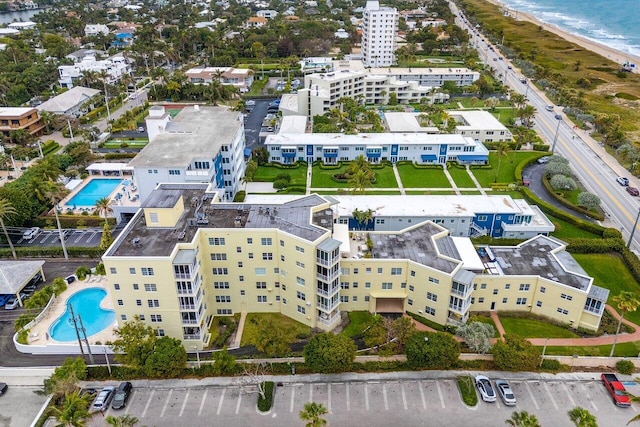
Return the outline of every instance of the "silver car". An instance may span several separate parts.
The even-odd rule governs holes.
[[[104,411],[108,408],[111,401],[114,395],[115,387],[109,386],[102,389],[97,396],[94,401],[91,408],[91,412]]]
[[[516,398],[508,382],[499,378],[495,383],[496,389],[498,393],[504,404],[508,406],[512,406],[516,405]]]

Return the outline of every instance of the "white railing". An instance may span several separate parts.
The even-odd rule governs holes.
[[[179,309],[182,310],[195,310],[196,306],[195,304],[179,304]]]
[[[50,311],[51,310],[56,299],[56,295],[54,293],[47,304],[40,313],[32,321],[25,325],[22,329],[27,330],[31,328],[37,324],[46,317],[46,316]]]
[[[319,257],[316,257],[316,263],[325,266],[330,266],[337,263],[339,260],[338,256],[334,258],[329,260],[326,260]]]
[[[201,338],[201,334],[183,334],[183,339],[186,340],[200,340]]]
[[[320,323],[330,327],[334,325],[337,321],[339,321],[341,317],[339,312],[329,318],[324,318],[320,316],[317,319],[319,324]]]
[[[325,290],[320,288],[317,288],[316,293],[320,295],[328,297],[332,296],[340,290],[340,288],[341,287],[337,286],[334,288],[330,288],[329,290]]]
[[[464,315],[468,310],[470,306],[470,304],[459,305],[451,304],[450,302],[449,306],[449,310],[450,309]]]
[[[185,175],[190,176],[208,176],[210,172],[208,171],[202,171],[199,170],[195,171],[185,171]]]
[[[317,278],[323,281],[328,283],[332,282],[335,278],[339,277],[340,273],[339,271],[335,271],[328,274],[328,275],[320,273],[317,273]]]
[[[340,303],[340,301],[336,301],[336,302],[327,305],[319,303],[317,303],[317,308],[318,308],[326,312],[330,312],[334,310]]]
[[[452,288],[450,293],[463,299],[467,299],[471,294],[471,286],[467,286],[469,287],[466,287],[464,292],[459,291]]]

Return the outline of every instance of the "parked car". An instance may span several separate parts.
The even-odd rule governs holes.
[[[5,304],[5,310],[13,310],[17,308],[18,306],[18,300],[15,296],[11,296],[7,301]]]
[[[476,386],[478,390],[483,401],[488,402],[496,402],[496,395],[494,390],[488,377],[481,375],[477,375],[475,378]]]
[[[132,390],[132,386],[131,382],[122,382],[116,391],[111,405],[112,409],[121,409],[125,407]]]
[[[617,177],[616,180],[621,186],[627,186],[629,185],[629,181],[628,178],[624,177]]]
[[[95,412],[96,411],[103,411],[107,409],[113,397],[116,388],[112,386],[108,386],[103,388],[98,394],[91,407],[91,411]]]
[[[526,84],[527,83],[527,79],[526,78],[522,78],[521,80],[520,78],[520,82],[523,84]]]
[[[141,126],[140,127],[139,126],[137,130],[139,133],[143,133],[145,132],[145,128]]]
[[[545,164],[549,162],[550,158],[550,156],[543,156],[545,157],[540,157],[537,161],[537,163],[541,164]]]
[[[625,388],[623,384],[620,382],[615,374],[611,374],[603,373],[601,377],[603,384],[609,393],[613,400],[615,405],[621,407],[631,407],[631,402],[630,397]]]
[[[0,396],[4,395],[6,392],[8,388],[8,385],[5,383],[0,382]]]
[[[256,101],[251,99],[245,102],[245,105],[248,107],[252,107],[256,105]]]
[[[24,232],[22,238],[25,240],[30,240],[37,236],[40,232],[42,230],[38,227],[32,227]]]
[[[562,119],[562,116],[559,114],[555,114],[555,119],[560,120]]]
[[[510,406],[514,406],[516,403],[516,398],[508,382],[504,380],[499,379],[495,381],[496,389],[500,397],[505,405]]]
[[[554,106],[552,105],[548,105],[544,108],[548,111],[552,111],[554,110]]]
[[[630,195],[634,196],[638,196],[640,195],[640,191],[635,187],[628,186],[627,185],[626,190]]]
[[[10,299],[11,296],[9,295],[0,295],[0,307],[4,306],[6,302]]]

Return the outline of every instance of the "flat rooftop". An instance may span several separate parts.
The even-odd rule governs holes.
[[[142,209],[137,213],[105,255],[118,257],[145,256],[158,257],[169,256],[178,242],[192,242],[198,230],[203,228],[234,229],[240,228],[263,229],[278,229],[309,241],[314,241],[331,231],[333,223],[333,212],[329,208],[320,210],[312,215],[311,209],[328,201],[316,195],[305,196],[283,203],[250,204],[242,203],[212,203],[214,193],[207,193],[207,184],[165,184],[154,190],[145,203],[144,207],[172,207],[179,197],[183,197],[185,210],[175,226],[166,228],[147,227]]]
[[[149,167],[188,167],[194,159],[203,158],[210,158],[219,152],[221,146],[231,144],[235,136],[243,125],[242,114],[224,107],[187,106],[167,125],[164,133],[159,135],[147,144],[129,164],[129,166],[142,168]]]
[[[506,127],[488,111],[478,110],[449,110],[448,112],[450,116],[456,120],[456,128],[463,130],[494,130],[498,129],[508,131]]]
[[[564,251],[555,254],[552,252],[565,244],[551,237],[539,235],[515,247],[489,247],[496,260],[492,262],[497,265],[495,269],[489,268],[490,274],[498,274],[494,271],[501,271],[507,275],[536,275],[549,280],[557,282],[585,291],[589,288],[592,280],[584,271],[570,254]]]
[[[302,139],[300,133],[281,133],[268,136],[265,143],[267,145],[301,146],[305,145],[328,146],[352,145],[369,146],[387,146],[395,144],[426,145],[438,144],[457,145],[472,145],[477,147],[475,154],[487,152],[483,145],[475,143],[472,138],[457,134],[448,134],[428,135],[412,133],[362,133],[354,135],[349,135],[338,133],[325,133],[305,134]]]
[[[480,75],[478,72],[462,67],[457,68],[441,67],[436,66],[421,68],[413,67],[409,68],[393,67],[365,67],[363,62],[359,60],[341,60],[333,62],[334,70],[337,73],[347,70],[354,72],[362,73],[366,72],[367,76],[376,75],[402,75],[409,76],[432,75],[449,75],[472,74]]]

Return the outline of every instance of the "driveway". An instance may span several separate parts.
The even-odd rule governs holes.
[[[262,128],[262,123],[267,114],[268,104],[276,98],[271,99],[255,99],[255,105],[249,113],[246,113],[245,126],[246,147],[252,150],[260,145],[260,132]]]

